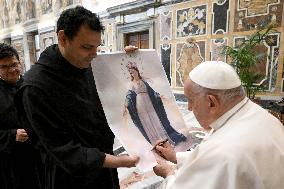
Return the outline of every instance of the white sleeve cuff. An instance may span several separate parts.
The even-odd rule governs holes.
[[[177,152],[176,155],[177,163],[177,167],[180,168],[185,160],[188,158],[190,152],[191,153],[190,151],[189,151],[185,151],[187,152]]]

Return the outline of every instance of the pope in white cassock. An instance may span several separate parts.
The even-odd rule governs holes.
[[[165,161],[161,161],[154,169],[156,174],[166,178],[161,188],[172,189],[280,189],[284,188],[284,128],[280,121],[273,116],[266,110],[254,103],[246,97],[240,80],[234,69],[229,65],[223,62],[204,62],[197,66],[190,72],[189,77],[185,84],[185,94],[188,99],[188,109],[193,112],[196,118],[204,129],[210,130],[208,137],[197,147],[191,151],[175,153],[169,143],[156,146],[155,150],[168,160],[176,164],[176,170]]]

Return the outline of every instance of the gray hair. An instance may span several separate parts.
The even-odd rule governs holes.
[[[206,95],[210,94],[215,96],[224,104],[228,103],[238,98],[243,97],[245,96],[245,92],[243,86],[240,86],[235,88],[222,90],[216,89],[209,89],[201,86],[193,82],[193,87],[196,94],[202,95]]]

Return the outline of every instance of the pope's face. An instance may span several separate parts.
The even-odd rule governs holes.
[[[64,49],[63,55],[70,63],[76,67],[81,68],[87,68],[90,66],[91,62],[97,55],[97,48],[101,43],[101,36],[100,32],[97,32],[92,30],[86,25],[82,25],[78,31],[78,33],[71,39],[67,38],[64,33],[61,37],[65,40],[61,40],[61,45]]]
[[[208,102],[208,101],[205,94],[201,94],[197,91],[195,91],[195,88],[193,82],[189,79],[185,81],[184,92],[188,100],[188,110],[193,112],[197,120],[202,127],[207,130],[211,130],[210,125],[212,123],[211,119],[212,115],[210,113],[210,102]]]
[[[1,59],[0,60],[0,77],[5,81],[12,84],[15,84],[18,80],[20,76],[22,67],[18,59],[14,56],[12,57],[8,57]]]

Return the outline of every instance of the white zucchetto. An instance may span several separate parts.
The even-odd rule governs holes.
[[[212,89],[220,89],[218,90],[230,89],[238,87],[242,84],[238,75],[232,66],[228,64],[221,61],[207,61],[202,63],[201,63],[192,70],[189,74],[189,78],[195,83],[205,88]]]

